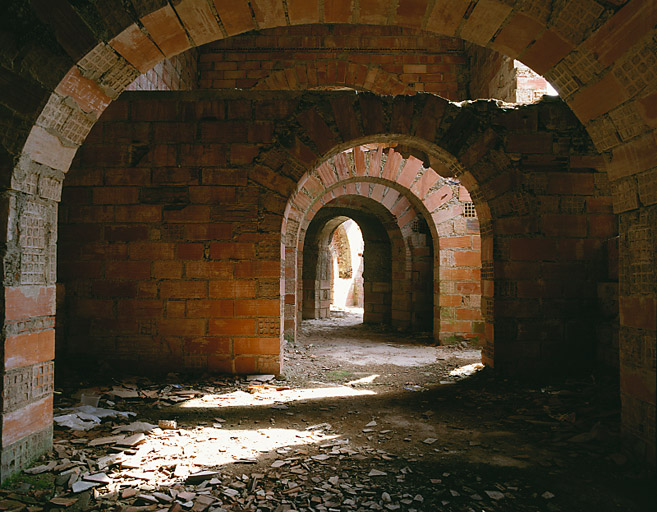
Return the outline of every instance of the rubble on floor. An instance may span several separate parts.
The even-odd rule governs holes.
[[[0,491],[0,511],[35,512],[52,510],[134,512],[192,512],[259,511],[263,512],[416,511],[574,510],[557,490],[524,480],[509,468],[494,472],[461,467],[448,461],[457,452],[447,439],[414,436],[414,432],[397,428],[380,418],[361,421],[362,413],[349,418],[358,428],[350,431],[328,422],[310,423],[309,418],[296,418],[295,403],[280,400],[284,393],[300,392],[277,380],[228,378],[204,383],[159,385],[143,378],[126,381],[111,387],[78,390],[72,395],[58,395],[56,416],[82,413],[82,422],[95,412],[98,418],[89,429],[56,421],[53,452],[24,473],[34,476],[48,476],[50,485],[46,491],[27,484],[14,489]],[[471,408],[494,403],[517,411],[500,418],[495,427],[508,426],[553,446],[563,447],[569,456],[603,457],[614,435],[617,410],[600,411],[589,404],[592,387],[578,383],[569,389],[537,389],[507,397],[478,388],[453,391],[450,399],[466,400]],[[219,417],[220,407],[205,412],[193,421],[175,421],[176,406],[222,401],[226,403],[248,394],[268,408],[266,425],[244,417],[245,429],[241,419]],[[548,472],[568,463],[556,457],[537,461]],[[95,394],[100,398],[100,407],[78,405],[80,395]],[[468,440],[467,449],[490,449],[494,457],[498,450],[477,438]],[[521,465],[535,454],[521,452],[509,455]],[[327,404],[322,417],[337,413],[339,405]],[[423,420],[435,419],[433,409],[424,405]],[[404,391],[403,402],[427,392]],[[606,459],[623,464],[621,454]],[[458,434],[459,421],[447,426]],[[426,396],[439,404],[445,397]]]

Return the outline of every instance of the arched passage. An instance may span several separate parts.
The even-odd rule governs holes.
[[[364,291],[363,284],[363,259],[364,243],[361,230],[357,223],[351,219],[347,219],[336,228],[330,240],[329,249],[331,257],[331,309],[344,309],[358,313],[358,310],[362,310],[364,305],[363,300]]]
[[[242,111],[257,117],[255,126],[269,126],[271,131],[243,132],[260,150],[256,159],[226,168],[244,142],[225,143],[226,131],[240,125],[218,118],[218,95],[169,93],[154,101],[139,94],[127,95],[83,147],[67,185],[62,212],[68,211],[68,224],[102,238],[94,240],[74,235],[75,243],[90,243],[92,250],[76,251],[83,258],[70,260],[71,270],[86,268],[98,275],[75,277],[101,281],[129,281],[124,296],[106,287],[102,297],[87,297],[115,303],[117,308],[103,308],[109,315],[121,310],[123,324],[107,318],[101,336],[131,341],[130,350],[114,351],[111,343],[83,343],[83,351],[106,350],[107,357],[127,357],[144,368],[135,355],[160,368],[168,365],[245,372],[280,372],[280,257],[281,221],[293,211],[285,206],[303,176],[346,149],[374,140],[394,142],[400,154],[381,151],[377,175],[352,175],[353,182],[339,180],[337,165],[333,171],[335,189],[321,196],[313,209],[336,197],[333,192],[366,182],[368,197],[395,198],[400,229],[412,229],[413,212],[425,208],[437,226],[452,212],[424,206],[422,201],[442,199],[419,171],[425,163],[449,176],[455,174],[468,188],[479,210],[479,221],[492,242],[484,247],[484,301],[484,316],[492,329],[505,328],[503,338],[488,336],[486,357],[500,369],[537,368],[542,351],[560,365],[562,361],[548,348],[554,340],[581,339],[577,330],[570,334],[563,319],[556,319],[555,336],[544,340],[533,335],[543,326],[542,307],[570,308],[569,325],[584,325],[588,318],[580,315],[590,286],[587,280],[595,270],[583,261],[599,248],[598,234],[586,229],[587,243],[575,240],[564,264],[553,261],[562,223],[558,215],[549,216],[550,224],[542,225],[534,209],[533,194],[550,194],[557,198],[580,180],[593,184],[595,172],[582,166],[573,176],[565,172],[531,167],[534,148],[519,148],[517,138],[502,139],[493,127],[514,125],[520,115],[545,119],[563,106],[547,102],[520,110],[505,110],[486,102],[456,106],[430,96],[395,98],[349,93],[260,93],[249,102],[226,95],[221,102],[231,112],[233,99]],[[564,285],[555,270],[568,273],[574,301],[542,293]],[[567,231],[569,237],[583,236],[582,227],[604,216],[591,212],[582,219],[571,217],[575,231]],[[413,114],[408,124],[396,124],[394,112],[405,112],[410,100]],[[501,275],[506,296],[495,296],[492,280]],[[517,274],[517,267],[538,269],[544,281],[538,283],[530,273]],[[382,124],[373,124],[366,112],[384,112]],[[164,142],[151,137],[171,129],[177,134]],[[400,180],[418,192],[402,198]],[[134,330],[134,338],[112,331],[122,325]],[[133,123],[152,128],[131,134],[126,128]],[[493,237],[499,225],[499,253],[493,254]],[[201,135],[198,141],[189,140],[190,126]],[[101,302],[87,301],[89,316]],[[599,193],[589,189],[584,197],[598,198]],[[117,276],[112,268],[137,274]],[[493,301],[504,306],[497,312],[490,307]],[[80,290],[99,290],[88,282]],[[552,137],[550,129],[541,125],[542,134]],[[155,108],[159,119],[147,121]],[[378,149],[364,159],[378,159]],[[518,308],[527,308],[520,319],[516,314]],[[506,154],[511,148],[517,156],[513,160]],[[578,127],[568,124],[563,133]],[[449,147],[456,157],[439,147]],[[527,363],[518,367],[518,357]],[[201,168],[190,162],[203,161]]]
[[[301,306],[303,318],[322,318],[328,316],[330,301],[330,257],[328,249],[329,238],[340,224],[350,218],[358,224],[363,235],[365,249],[363,254],[364,266],[363,276],[364,282],[364,311],[363,322],[380,324],[390,322],[394,323],[392,301],[393,291],[393,260],[397,258],[399,253],[404,253],[403,243],[397,226],[388,219],[382,219],[368,209],[364,201],[357,201],[347,206],[339,206],[342,201],[336,200],[322,207],[309,223],[303,240],[300,244],[303,248],[303,262],[300,268],[302,277],[303,297]]]
[[[318,210],[337,200],[346,200],[355,205],[360,201],[375,204],[396,227],[404,244],[404,250],[396,251],[392,271],[395,290],[391,290],[395,309],[390,317],[395,328],[432,332],[436,340],[460,338],[484,338],[484,331],[481,310],[481,262],[479,225],[469,193],[457,180],[447,181],[429,166],[407,152],[407,159],[399,151],[415,151],[408,147],[394,149],[387,144],[361,145],[335,156],[302,177],[286,208],[285,226],[286,262],[285,334],[290,339],[294,338],[301,311],[315,312],[315,306],[307,305],[307,298],[317,300],[318,294],[309,294],[308,289],[317,287],[315,280],[302,287],[296,280],[302,273],[301,265],[295,271],[294,260],[301,264],[302,238],[309,221]],[[328,297],[329,282],[325,281],[324,295]],[[434,158],[439,169],[447,169]],[[479,209],[486,212],[486,204],[480,204]]]
[[[13,43],[5,46],[8,56],[3,63],[3,103],[10,128],[3,136],[2,164],[5,171],[7,236],[5,290],[6,351],[31,340],[51,346],[54,305],[54,246],[56,239],[53,218],[63,178],[78,147],[101,112],[135,76],[168,55],[173,55],[191,46],[258,27],[315,22],[390,23],[454,35],[517,57],[553,82],[588,131],[599,150],[607,153],[616,214],[621,216],[621,340],[624,413],[631,437],[638,440],[654,460],[654,437],[641,426],[654,420],[654,369],[655,317],[654,272],[643,272],[653,261],[655,233],[653,227],[655,156],[654,30],[657,11],[652,2],[631,1],[620,7],[592,2],[566,2],[553,8],[532,1],[513,6],[500,2],[485,0],[472,4],[450,2],[390,4],[388,11],[376,2],[355,8],[348,2],[330,5],[292,3],[286,16],[281,4],[256,2],[252,13],[244,2],[231,5],[185,0],[173,6],[167,3],[127,10],[123,6],[105,11],[78,11],[66,2],[39,2],[23,17],[16,16],[15,32],[32,23],[40,30],[44,22],[47,34],[22,66],[16,61]],[[50,389],[47,385],[6,411],[7,415],[29,406],[37,418],[49,418]],[[3,450],[21,440],[24,424],[6,416],[3,432]],[[15,373],[40,364],[45,372],[50,366],[47,349],[38,360],[4,368]],[[29,431],[40,439],[48,437],[42,421],[38,429]],[[45,225],[45,236],[17,236],[34,227],[39,234]],[[517,333],[517,322],[510,321],[505,329]],[[518,242],[509,248],[519,256]],[[38,65],[46,59],[50,66]]]

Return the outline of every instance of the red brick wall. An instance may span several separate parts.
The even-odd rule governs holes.
[[[380,94],[407,94],[419,91],[435,93],[455,101],[466,99],[467,61],[465,57],[463,41],[455,38],[424,34],[418,39],[419,32],[397,27],[357,27],[346,25],[318,25],[311,27],[288,27],[264,30],[254,34],[245,34],[215,42],[200,48],[200,87],[220,89],[232,88],[249,89],[306,89],[325,86],[343,86],[374,91]]]
[[[464,339],[477,339],[483,341],[484,335],[484,325],[481,309],[481,241],[479,224],[471,197],[466,188],[453,181],[441,180],[443,184],[438,190],[443,204],[436,228],[439,234],[440,260],[440,272],[437,297],[440,315],[439,339],[446,342]]]
[[[287,241],[288,213],[301,208],[297,226],[304,229],[322,205],[337,197],[326,187],[341,186],[345,196],[362,194],[389,211],[401,232],[410,229],[420,210],[434,221],[436,238],[469,237],[469,247],[440,247],[440,266],[432,274],[438,277],[448,254],[459,273],[439,281],[440,296],[433,301],[444,329],[476,322],[476,301],[480,292],[486,339],[485,360],[507,372],[563,367],[564,361],[589,361],[594,349],[598,283],[606,271],[606,241],[617,234],[605,175],[596,171],[602,161],[590,156],[583,130],[557,100],[515,110],[503,110],[488,102],[462,106],[457,117],[445,115],[443,100],[415,95],[406,111],[408,98],[378,98],[364,94],[308,95],[305,102],[298,93],[211,94],[199,93],[134,93],[113,104],[80,151],[66,184],[61,208],[60,275],[66,300],[60,301],[62,354],[120,358],[141,368],[200,368],[241,372],[279,370],[282,294],[286,305],[295,308],[287,295],[296,291],[297,283]],[[413,130],[419,147],[431,148],[425,137],[439,141],[443,150],[424,153],[400,146],[398,154],[375,152],[367,158],[379,159],[379,177],[369,176],[356,156],[353,171],[339,166],[326,175],[321,164],[341,140],[355,140],[344,134],[383,133],[397,130]],[[477,241],[474,225],[458,219],[467,195],[456,185],[448,184],[452,196],[447,202],[434,170],[418,173],[423,161],[447,177],[454,174],[473,196],[481,231],[482,290],[476,285]],[[393,318],[402,323],[413,310],[412,288],[399,286],[414,281],[400,259],[399,275],[388,289],[373,279],[371,293],[392,293]],[[316,169],[317,176],[303,182],[302,188],[315,187],[318,201],[288,203],[303,174]],[[285,273],[292,281],[281,281],[281,227],[285,236]],[[444,285],[448,294],[462,297],[459,305],[441,303]],[[340,172],[362,174],[337,185]],[[397,188],[411,190],[408,198],[400,196]],[[370,180],[366,188],[356,182]],[[309,110],[307,100],[318,105]]]
[[[91,134],[68,177],[60,215],[59,276],[65,297],[58,313],[65,319],[60,334],[62,359],[92,355],[107,361],[120,360],[130,367],[153,371],[192,369],[243,373],[280,371],[280,217],[269,211],[278,208],[256,183],[250,182],[242,169],[253,157],[249,150],[252,137],[262,142],[266,129],[247,137],[247,127],[239,119],[239,109],[227,115],[231,120],[216,122],[241,143],[225,144],[226,134],[210,132],[206,120],[215,106],[223,111],[224,102],[205,101],[204,110],[178,115],[176,102],[144,101],[115,103]]]
[[[475,45],[467,45],[467,52],[470,68],[469,97],[475,99],[480,98],[485,99],[492,98],[515,103],[516,79],[513,60],[497,52]]]
[[[198,88],[198,51],[195,47],[182,53],[168,59],[163,60],[135,79],[135,81],[125,88],[130,91],[163,90],[192,90]]]
[[[621,375],[623,406],[623,432],[629,445],[655,465],[655,295],[654,248],[657,230],[652,229],[655,203],[655,122],[657,118],[654,69],[655,51],[653,41],[655,10],[652,2],[560,2],[550,5],[539,2],[518,2],[512,7],[499,2],[491,12],[491,2],[394,2],[386,12],[354,2],[297,2],[289,5],[289,21],[282,9],[273,12],[254,9],[253,16],[240,16],[231,2],[214,12],[206,0],[186,0],[182,2],[98,3],[83,9],[67,2],[31,2],[29,8],[8,12],[2,63],[5,83],[1,97],[7,121],[2,136],[2,166],[7,178],[7,224],[5,288],[33,297],[39,288],[52,289],[53,279],[45,272],[35,277],[32,268],[53,263],[56,224],[44,228],[50,240],[46,247],[25,246],[23,237],[11,236],[24,227],[24,206],[56,207],[61,177],[94,121],[88,112],[102,112],[110,97],[115,98],[135,77],[135,67],[145,72],[164,55],[174,54],[189,47],[243,31],[288,24],[329,22],[373,23],[422,27],[431,32],[458,36],[520,58],[550,79],[589,132],[599,152],[604,152],[614,189],[614,211],[621,216],[620,250],[621,310]],[[3,445],[2,475],[6,475],[6,464],[17,464],[12,471],[34,458],[31,454],[21,462],[19,458],[39,444],[25,435],[20,444]],[[51,328],[27,308],[23,319],[5,322],[4,330],[18,326],[33,331]],[[15,59],[15,49],[29,39],[31,59]],[[41,163],[56,170],[55,177],[42,171]],[[43,435],[43,451],[47,451],[48,435]],[[9,375],[5,375],[5,389],[11,389]],[[14,300],[22,299],[6,299],[6,310]],[[62,23],[74,29],[61,30]],[[33,39],[32,27],[40,34]],[[69,79],[78,84],[70,87]]]

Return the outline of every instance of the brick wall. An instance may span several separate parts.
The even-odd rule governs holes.
[[[484,341],[484,325],[481,309],[481,239],[479,225],[474,204],[466,188],[453,180],[440,179],[437,183],[441,185],[437,190],[441,197],[442,204],[436,227],[439,236],[440,274],[437,284],[439,293],[435,294],[439,304],[440,323],[439,340],[447,342],[463,339],[478,340]]]
[[[174,369],[278,373],[280,361],[280,216],[269,212],[277,205],[242,169],[253,160],[251,141],[265,139],[272,126],[270,120],[245,126],[239,100],[224,117],[224,102],[189,103],[187,114],[179,115],[177,102],[142,101],[117,102],[90,136],[69,176],[60,215],[59,278],[63,284],[60,314],[64,319],[60,334],[62,360],[93,356],[106,361],[121,360],[129,368],[147,371],[165,371]],[[223,119],[220,132],[209,131],[212,115]],[[240,143],[225,143],[230,138]]]
[[[134,82],[127,86],[126,90],[131,91],[164,90],[192,90],[198,88],[198,50],[193,48],[170,58],[162,60],[145,73],[136,78]]]
[[[548,94],[548,84],[547,80],[519,61],[491,50],[475,45],[467,45],[467,51],[470,72],[469,91],[469,98],[488,98],[497,99],[510,103],[528,104],[538,101],[543,95]]]
[[[264,30],[254,34],[245,34],[212,43],[200,48],[200,88],[227,89],[228,88],[281,90],[290,89],[309,89],[320,87],[343,86],[373,91],[382,94],[408,94],[420,91],[435,93],[455,101],[466,99],[467,64],[463,42],[459,39],[425,34],[419,39],[417,31],[396,27],[355,27],[347,25],[324,25],[309,27],[289,27]]]
[[[254,7],[253,16],[240,16],[235,3],[222,5],[215,13],[205,0],[187,0],[173,3],[95,3],[84,8],[64,2],[31,2],[27,9],[22,2],[10,2],[2,51],[2,106],[6,121],[0,139],[0,162],[6,175],[5,214],[8,234],[4,251],[5,289],[28,298],[48,294],[54,283],[44,272],[36,279],[31,265],[44,268],[54,261],[55,225],[47,225],[48,243],[34,248],[31,239],[17,236],[17,229],[24,229],[23,204],[47,202],[47,208],[56,208],[60,183],[76,150],[105,106],[139,75],[162,58],[206,42],[245,31],[289,24],[333,22],[402,25],[459,37],[518,58],[551,80],[590,134],[599,152],[604,153],[613,187],[615,212],[625,218],[619,237],[620,261],[631,261],[637,256],[645,257],[646,251],[637,247],[633,227],[643,229],[642,215],[655,205],[655,137],[656,117],[654,25],[655,11],[652,2],[518,2],[512,7],[501,2],[393,2],[384,14],[372,3],[291,2],[286,16],[283,9],[268,12]],[[620,365],[623,402],[623,432],[627,441],[655,465],[655,435],[650,435],[655,415],[655,287],[637,290],[626,286],[621,299],[620,351],[631,356]],[[39,301],[33,301],[34,309],[21,309],[25,317],[5,321],[4,329],[17,326],[32,332],[49,329],[50,309],[44,316]],[[643,265],[621,265],[620,281],[655,283],[655,272],[644,272]],[[20,457],[39,444],[24,430],[24,442],[2,447],[4,477],[5,457]],[[20,295],[5,295],[6,311],[23,301]],[[27,40],[30,54],[17,60],[16,50]],[[655,229],[648,229],[646,241],[654,254]],[[485,240],[482,235],[484,253],[492,252]],[[639,310],[640,321],[628,311]],[[74,29],[61,30],[62,24]],[[255,7],[263,2],[250,2]]]
[[[112,105],[84,145],[67,180],[62,201],[59,268],[65,299],[60,302],[62,355],[120,359],[141,369],[195,368],[239,372],[280,370],[281,301],[294,312],[300,275],[294,251],[316,213],[331,200],[362,196],[388,211],[419,266],[426,269],[426,251],[412,239],[414,221],[431,218],[432,240],[439,240],[438,295],[434,300],[434,318],[441,317],[440,329],[481,322],[475,317],[479,292],[486,340],[485,361],[507,372],[565,369],[564,360],[575,366],[593,359],[598,311],[597,286],[606,274],[607,240],[617,235],[606,174],[597,172],[602,160],[591,155],[587,136],[566,108],[557,100],[515,109],[501,109],[493,102],[480,102],[454,107],[435,97],[413,97],[387,98],[352,93],[318,94],[280,93],[136,93]],[[390,316],[401,325],[412,325],[415,311],[413,293],[413,266],[393,257],[392,283],[365,276],[375,294],[394,306]],[[401,147],[353,155],[354,166],[325,165],[333,148],[364,136],[368,132],[411,131]],[[482,289],[477,284],[478,245],[474,220],[461,217],[468,196],[460,185],[466,187],[477,210],[481,239]],[[451,281],[440,273],[449,258],[457,271]],[[289,243],[288,228],[297,225],[297,242]],[[443,303],[443,294],[462,299],[460,304]],[[437,176],[456,176],[458,182],[441,183]]]

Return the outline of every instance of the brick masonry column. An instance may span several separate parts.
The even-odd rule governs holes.
[[[364,271],[363,275],[364,283],[364,323],[390,323],[392,316],[391,312],[392,302],[392,293],[390,244],[366,239],[364,249]]]
[[[331,293],[331,267],[332,261],[328,245],[319,248],[319,254],[317,272],[317,279],[315,283],[316,291],[316,301],[318,301],[318,308],[316,311],[316,317],[321,318],[328,318],[330,315]]]
[[[626,448],[654,464],[655,455],[655,342],[657,335],[657,311],[655,261],[655,249],[657,245],[657,204],[638,211],[620,213],[619,272],[620,295],[619,299],[620,319],[619,345],[620,351],[620,376],[623,432],[623,440]]]
[[[318,250],[311,244],[306,244],[302,255],[303,263],[302,271],[298,273],[302,276],[302,319],[310,319],[319,318],[320,299],[319,294],[319,288],[317,280]]]
[[[57,203],[60,191],[60,182],[43,170],[41,174],[35,163],[26,177],[27,186],[33,193],[18,191],[6,191],[2,197],[2,206],[5,219],[9,219],[5,226],[7,244],[3,256],[4,273],[2,346],[3,350],[3,379],[1,441],[1,478],[4,479],[24,467],[41,454],[52,448],[52,425],[55,333],[54,328],[55,300],[57,220]]]
[[[416,247],[412,249],[413,253],[412,291],[411,294],[412,310],[411,326],[414,331],[431,331],[433,322],[433,252],[429,244],[425,247]]]
[[[284,335],[286,339],[296,340],[297,326],[297,319],[296,315],[297,307],[296,283],[297,275],[296,251],[292,248],[284,247],[285,261],[285,277],[283,285],[284,287]]]

